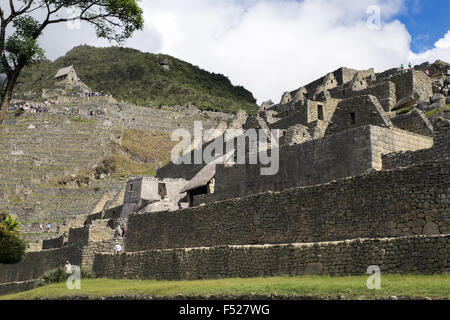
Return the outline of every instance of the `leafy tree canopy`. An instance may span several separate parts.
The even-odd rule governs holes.
[[[132,35],[135,30],[142,29],[144,24],[142,10],[137,3],[141,0],[8,0],[3,0],[0,6],[0,73],[6,73],[7,77],[6,84],[2,89],[1,94],[2,101],[1,105],[0,122],[1,122],[11,99],[13,90],[20,73],[24,67],[42,59],[44,53],[36,41],[48,26],[64,22],[83,21],[93,26],[98,37],[121,43]]]

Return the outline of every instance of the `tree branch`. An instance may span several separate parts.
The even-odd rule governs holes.
[[[14,5],[13,0],[9,0],[11,13],[14,14],[15,14],[15,9]]]
[[[34,0],[29,0],[29,2],[22,8],[18,10],[20,11],[15,12],[14,18],[16,16],[17,16],[21,15],[27,12],[28,8],[29,10],[32,4],[33,4]]]

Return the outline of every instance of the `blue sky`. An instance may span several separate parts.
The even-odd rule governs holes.
[[[429,49],[433,47],[435,42],[442,38],[450,28],[450,0],[427,0],[415,1],[411,0],[406,2],[407,9],[395,16],[399,20],[404,23],[412,38],[411,47],[412,51],[416,52],[421,52]]]

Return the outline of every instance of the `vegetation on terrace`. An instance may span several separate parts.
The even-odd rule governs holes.
[[[98,179],[102,175],[109,178],[116,179],[127,179],[132,176],[155,176],[157,168],[167,164],[170,160],[172,148],[178,143],[171,140],[171,134],[167,132],[153,131],[149,131],[138,129],[129,129],[124,132],[121,144],[114,144],[112,148],[112,155],[98,164],[95,168],[79,172],[75,177],[71,176],[60,178],[56,178],[50,181],[50,185],[67,185],[69,182],[76,181],[79,186],[89,184],[90,179]]]

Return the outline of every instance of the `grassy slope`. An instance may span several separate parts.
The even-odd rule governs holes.
[[[151,131],[136,129],[125,130],[121,145],[115,144],[112,149],[112,157],[108,159],[108,165],[114,168],[113,170],[106,170],[110,178],[115,179],[127,179],[133,176],[154,176],[158,168],[166,164],[170,161],[172,148],[178,143],[171,141],[171,134],[166,132]],[[96,170],[90,169],[84,171],[80,171],[75,177],[69,176],[51,179],[48,184],[42,187],[60,186],[64,185],[71,181],[84,181]]]
[[[171,134],[165,132],[147,131],[134,129],[132,130],[126,130],[123,137],[121,146],[115,146],[113,152],[113,158],[116,164],[116,172],[112,175],[115,177],[128,177],[134,175],[156,175],[156,167],[160,167],[170,161],[171,153],[172,148],[178,143],[171,141]]]
[[[346,299],[363,299],[386,298],[393,295],[399,297],[422,298],[426,297],[444,299],[450,299],[450,275],[436,275],[432,276],[412,275],[405,276],[395,275],[384,275],[381,279],[381,290],[369,290],[366,286],[367,276],[341,277],[313,276],[281,277],[240,279],[201,280],[195,281],[165,281],[143,280],[116,280],[102,279],[84,280],[81,284],[81,290],[67,290],[65,283],[52,285],[35,289],[30,291],[1,297],[1,299],[32,299],[39,297],[55,298],[66,296],[88,296],[92,298],[116,295],[134,296],[173,297],[179,295],[190,297],[198,296],[207,297],[212,295],[217,296],[225,296],[260,295],[264,296],[273,295],[287,297],[295,296],[300,297],[338,297],[345,294]]]
[[[50,88],[53,83],[53,77],[59,68],[74,65],[82,81],[86,83],[92,90],[110,92],[116,98],[141,105],[181,105],[191,101],[197,108],[230,112],[236,112],[240,109],[244,109],[250,113],[255,113],[257,109],[256,101],[251,92],[240,86],[233,86],[225,76],[208,72],[188,63],[166,55],[145,53],[132,49],[115,47],[105,48],[96,48],[88,46],[78,46],[53,62],[47,60],[33,67],[24,70],[19,79],[20,84],[17,89],[18,93],[29,92],[40,92],[42,88]],[[170,71],[164,71],[161,62],[169,62]]]

